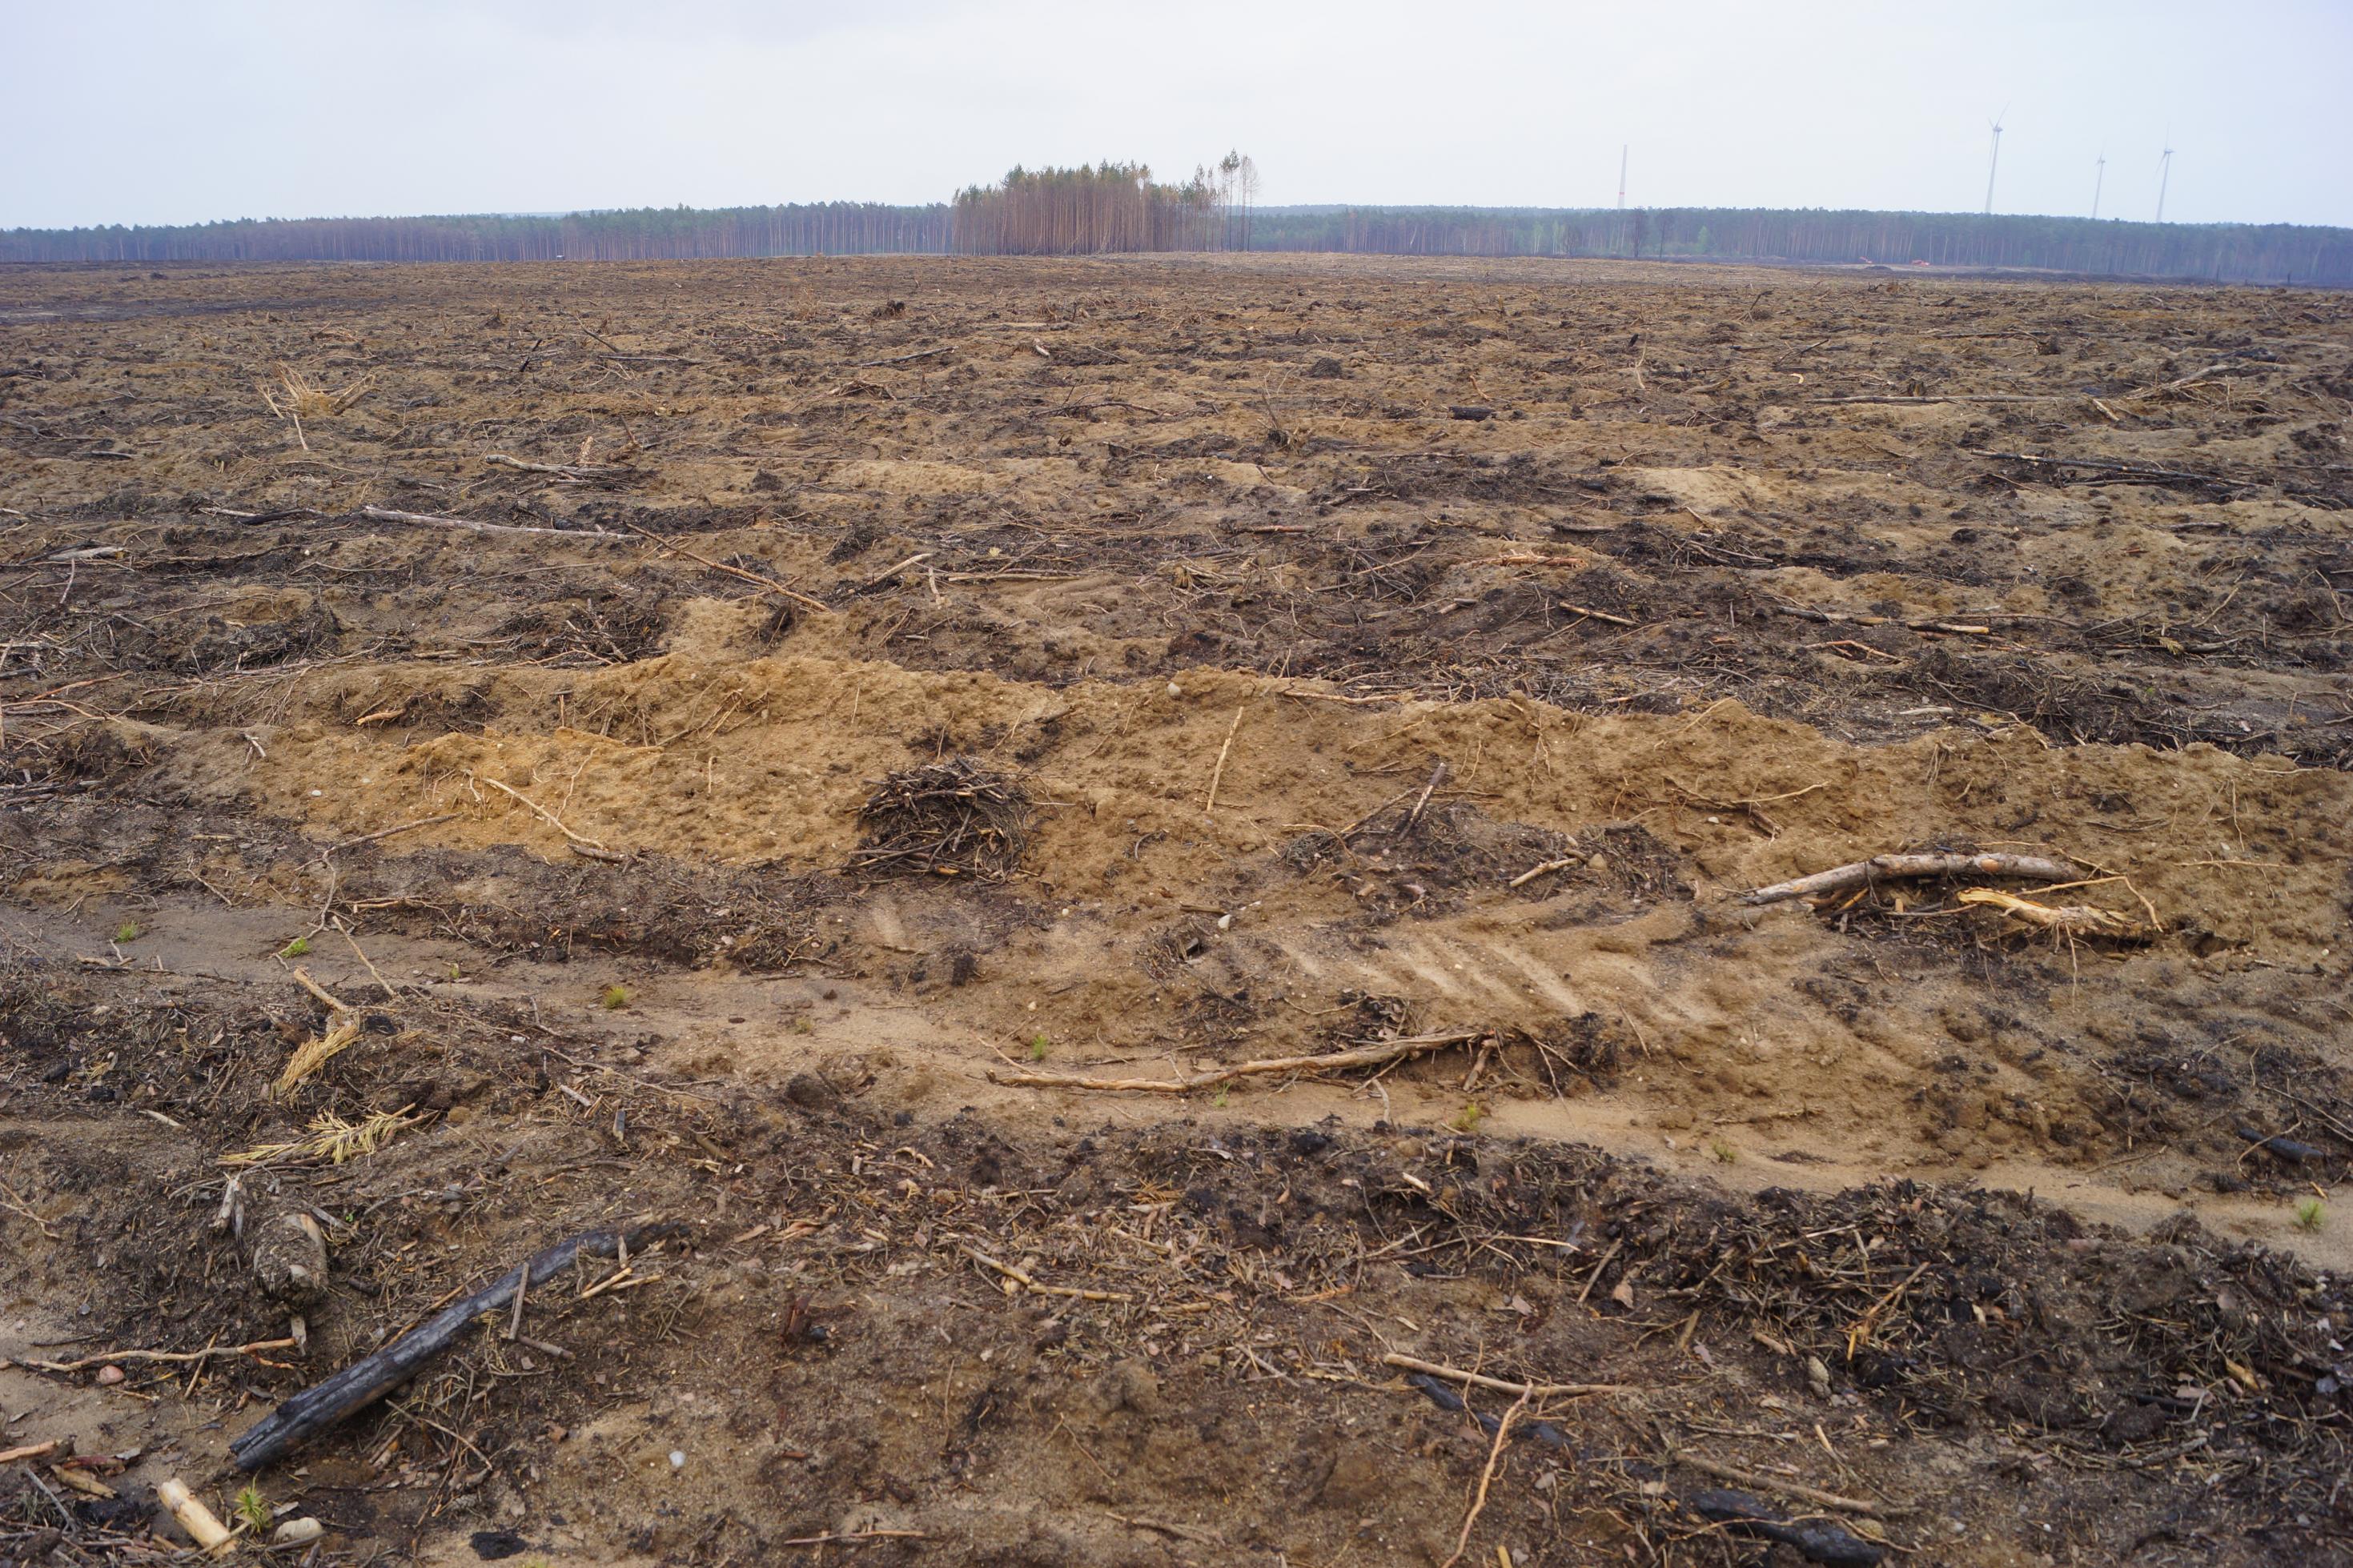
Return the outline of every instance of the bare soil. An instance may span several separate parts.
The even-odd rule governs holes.
[[[405,1387],[257,1478],[266,1508],[322,1521],[317,1562],[1139,1563],[2296,1563],[2353,1561],[2353,1218],[2335,1199],[2353,1156],[2352,305],[2343,295],[1639,265],[1222,258],[1091,262],[867,259],[540,268],[0,268],[0,1447],[63,1446],[0,1468],[0,1563],[147,1561],[182,1541],[152,1490],[176,1475],[226,1513],[242,1485],[227,1445],[278,1403],[563,1237],[615,1223],[677,1227],[631,1258],[533,1290]],[[2072,857],[2076,888],[1968,877],[1751,906],[1744,889],[1907,848]],[[326,1237],[324,1300],[270,1295],[248,1254],[291,1213]],[[1247,1073],[1187,1094],[1037,1082],[1176,1079],[1429,1037],[1377,1067]],[[1535,1396],[1409,1379],[1388,1354],[1588,1392]],[[2056,932],[1961,894],[1978,887],[2114,918]],[[321,1040],[342,1048],[280,1094],[290,1060]],[[237,1175],[245,1239],[212,1226]]]

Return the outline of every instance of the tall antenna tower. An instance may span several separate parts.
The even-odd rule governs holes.
[[[1628,156],[1630,152],[1630,144],[1621,144],[1621,167],[1617,205],[1621,212],[1626,206],[1626,184]]]
[[[2156,221],[2162,223],[2168,183],[2169,179],[2169,165],[2175,151],[2169,146],[2169,132],[2167,139],[2168,143],[2163,150],[2160,159],[2160,184],[2157,205]]]
[[[2000,141],[2004,130],[1998,115],[1990,123],[1991,136],[1991,157],[1989,162],[1989,179],[1984,211],[1989,216],[1991,213]]]
[[[2094,193],[2091,212],[2091,218],[2097,219],[2104,175],[2105,159],[2104,150],[2095,162],[2095,181]]]

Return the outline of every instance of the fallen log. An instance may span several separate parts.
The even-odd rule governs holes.
[[[1865,887],[1882,879],[1915,879],[1964,875],[1995,876],[2051,882],[2072,881],[2083,876],[2082,868],[2070,861],[2046,857],[2007,854],[1900,853],[1886,854],[1791,880],[1754,889],[1736,896],[1740,903],[1756,906]]]
[[[519,1289],[543,1284],[583,1256],[608,1257],[675,1230],[671,1226],[650,1226],[623,1233],[607,1230],[587,1232],[551,1246],[488,1286],[449,1306],[404,1337],[282,1402],[274,1412],[230,1443],[231,1456],[239,1468],[251,1472],[402,1384],[451,1346],[474,1318],[505,1306]]]
[[[1491,1030],[1460,1030],[1447,1033],[1405,1037],[1321,1055],[1256,1059],[1179,1079],[1103,1079],[1076,1074],[1024,1071],[1002,1074],[991,1070],[987,1075],[992,1082],[1013,1087],[1063,1088],[1102,1091],[1183,1093],[1220,1085],[1246,1076],[1290,1072],[1320,1072],[1344,1068],[1388,1065],[1424,1052],[1486,1038]]]

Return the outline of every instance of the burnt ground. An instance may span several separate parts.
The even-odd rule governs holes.
[[[2348,1560],[2349,1039],[2353,313],[2341,296],[1852,272],[1351,258],[1050,262],[870,259],[588,267],[0,268],[0,1448],[61,1447],[0,1468],[0,1562],[136,1560],[178,1541],[152,1489],[176,1475],[226,1513],[242,1485],[227,1444],[280,1400],[562,1237],[617,1223],[673,1228],[478,1327],[420,1378],[259,1476],[263,1508],[323,1522],[319,1561],[1139,1563],[2299,1563]],[[2109,918],[2057,936],[1929,880],[1751,907],[1740,890],[1898,848],[2070,856],[2080,890],[1999,889]],[[324,1299],[270,1294],[264,1240],[299,1214],[325,1239]],[[1348,1049],[1384,1060],[1240,1076],[1187,1093],[1083,1088]],[[1583,1393],[1416,1385],[1388,1354]],[[234,1175],[243,1234],[212,1224]],[[1785,1514],[1777,1542],[1726,1509]]]

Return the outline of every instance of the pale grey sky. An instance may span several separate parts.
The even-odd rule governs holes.
[[[1150,5],[1106,0],[872,0],[839,5],[742,0],[0,0],[7,132],[0,160],[0,226],[851,199],[930,201],[1024,164],[1132,158],[1175,175],[1234,146],[1256,157],[1267,201],[1607,206],[1616,199],[1620,143],[1632,144],[1629,205],[1977,209],[1984,203],[1990,118],[2004,115],[1997,211],[2084,214],[2105,151],[2103,216],[2153,216],[2161,147],[2176,147],[2168,218],[2353,224],[2353,0],[2247,0],[2232,5],[2071,0],[1895,4],[1665,0],[1518,4],[1453,0],[1201,0]]]

